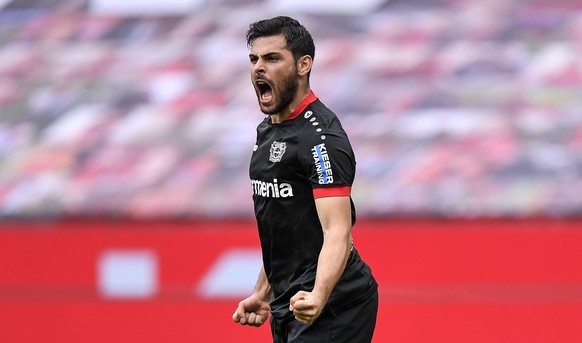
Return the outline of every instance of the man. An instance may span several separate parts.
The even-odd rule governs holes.
[[[274,342],[370,342],[374,331],[378,306],[377,284],[367,264],[363,262],[353,244],[351,230],[355,220],[355,210],[350,195],[355,172],[355,158],[347,136],[335,114],[321,103],[310,88],[309,80],[315,49],[311,35],[297,20],[287,17],[277,17],[252,23],[246,36],[249,49],[251,79],[262,111],[268,116],[257,126],[257,138],[250,164],[250,173],[255,212],[262,249],[263,265],[253,295],[240,302],[233,316],[233,321],[244,325],[259,326],[265,323],[271,314],[270,324]]]

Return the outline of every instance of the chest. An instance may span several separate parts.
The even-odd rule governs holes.
[[[287,180],[298,177],[301,173],[300,158],[300,145],[299,138],[296,132],[288,128],[271,127],[257,129],[257,139],[252,154],[250,168],[250,173],[251,179],[258,180],[285,179]]]

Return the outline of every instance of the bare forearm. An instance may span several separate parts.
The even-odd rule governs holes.
[[[324,239],[322,248],[319,255],[315,286],[313,291],[325,304],[333,289],[344,271],[351,248],[352,243],[351,228],[351,210],[349,197],[316,198],[316,204],[322,227]]]
[[[303,324],[309,324],[316,320],[325,306],[331,293],[345,269],[351,247],[351,222],[350,199],[347,195],[337,197],[317,198],[315,201],[323,232],[323,244],[318,259],[318,264],[314,289],[310,292],[301,290],[290,299],[290,309],[298,321]]]
[[[272,289],[268,281],[264,268],[261,268],[255,288],[253,293],[258,296],[262,299],[269,301],[271,298],[272,293]]]
[[[333,289],[344,271],[349,255],[351,247],[351,236],[349,228],[344,230],[330,230],[325,236],[323,246],[319,256],[315,286],[313,292],[326,303]]]

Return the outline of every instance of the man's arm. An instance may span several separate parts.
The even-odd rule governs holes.
[[[255,289],[252,295],[240,302],[232,317],[234,322],[239,323],[242,325],[260,326],[266,322],[270,313],[270,302],[272,290],[265,273],[264,268],[261,268]]]
[[[303,324],[311,324],[319,315],[323,309],[334,287],[344,271],[350,252],[352,243],[351,228],[352,222],[350,196],[321,197],[315,200],[318,215],[323,229],[324,241],[319,257],[315,285],[312,292],[301,291],[291,298],[290,310],[294,313],[296,319]]]
[[[264,268],[262,267],[258,277],[257,283],[255,287],[255,289],[253,293],[262,299],[265,299],[266,301],[270,301],[272,293],[272,289],[268,281]]]

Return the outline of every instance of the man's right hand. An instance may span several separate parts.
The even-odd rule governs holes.
[[[252,295],[239,303],[237,308],[232,317],[234,322],[239,323],[242,325],[246,325],[258,327],[265,323],[268,320],[270,312],[270,307],[269,302],[262,299],[256,295]]]

